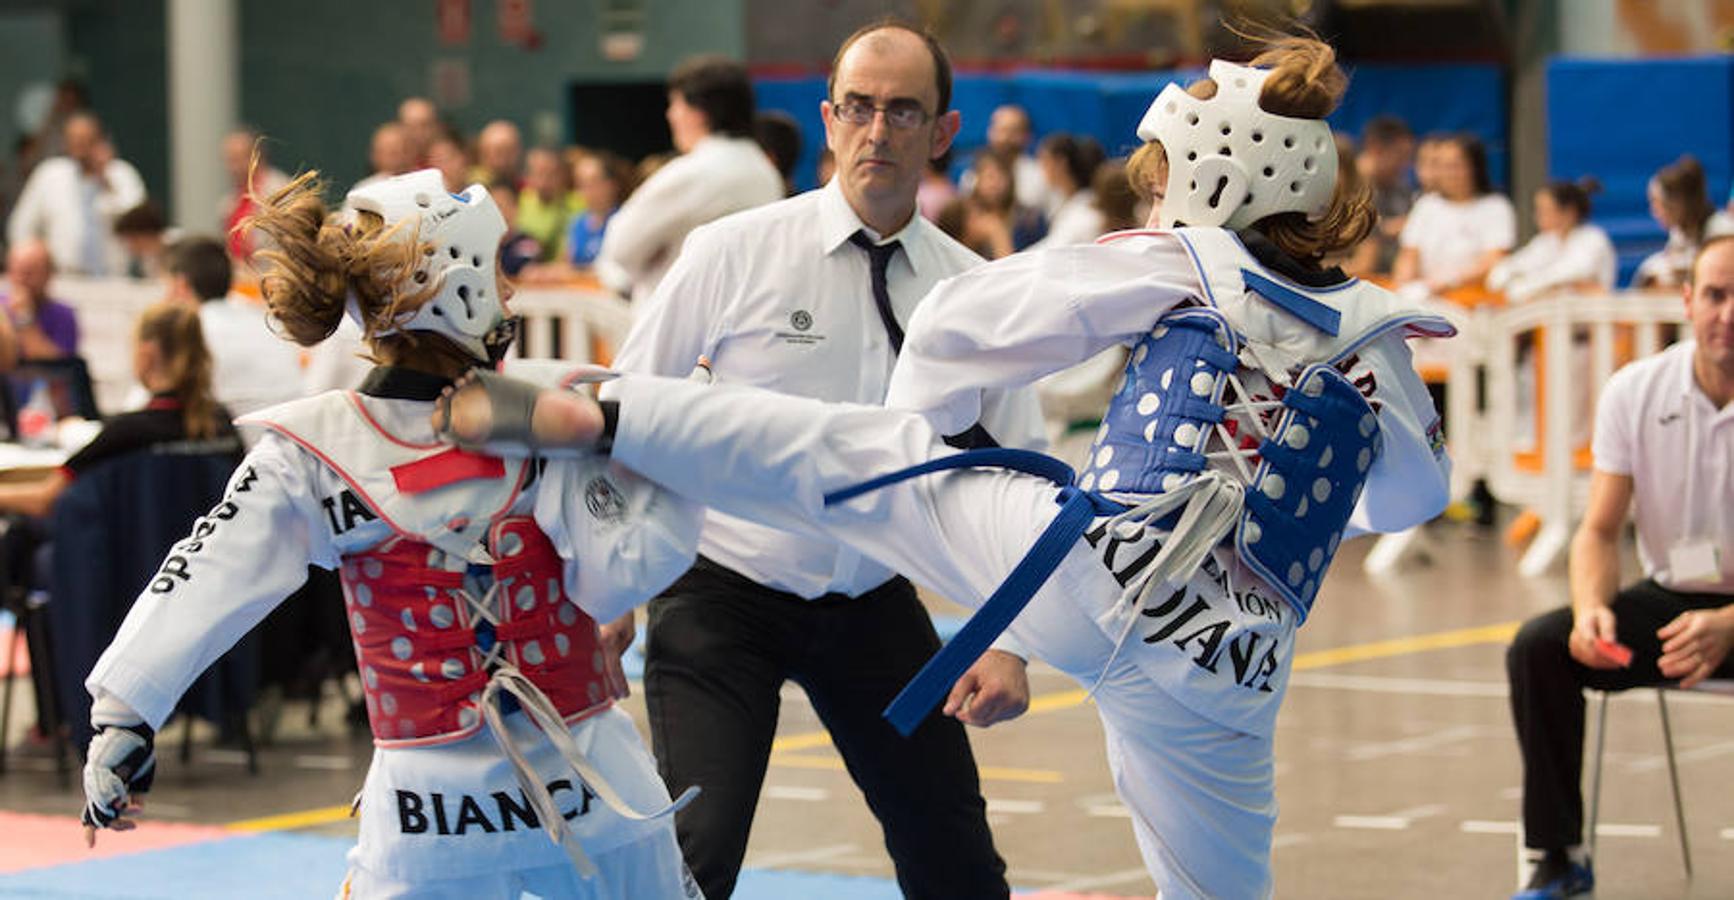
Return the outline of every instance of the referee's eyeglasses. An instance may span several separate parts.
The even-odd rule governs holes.
[[[883,113],[889,126],[897,130],[912,130],[925,124],[934,117],[915,100],[903,99],[893,100],[883,105],[876,105],[861,99],[847,98],[833,105],[833,111],[838,118],[854,126],[869,126],[876,113]]]

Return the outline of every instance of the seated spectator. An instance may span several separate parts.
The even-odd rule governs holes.
[[[1053,215],[1062,199],[1051,191],[1043,167],[1036,157],[1029,155],[1034,133],[1033,124],[1026,109],[1014,104],[1002,104],[992,111],[986,132],[987,144],[984,150],[995,152],[1010,161],[1019,202],[1040,212],[1045,219]],[[973,192],[975,174],[972,169],[963,173],[959,188],[966,194]]]
[[[1422,196],[1414,205],[1400,235],[1400,249],[1393,273],[1397,285],[1420,284],[1436,295],[1461,287],[1480,285],[1492,267],[1509,252],[1516,242],[1516,219],[1510,200],[1494,191],[1489,174],[1485,147],[1471,135],[1459,135],[1438,141],[1433,162],[1438,192]]]
[[[212,359],[214,396],[229,411],[238,417],[303,395],[299,348],[270,331],[264,305],[250,299],[231,295],[233,266],[222,244],[208,237],[183,238],[168,249],[167,260],[168,299],[198,309],[202,333]]]
[[[1651,215],[1667,232],[1667,242],[1663,249],[1643,260],[1634,276],[1633,285],[1642,288],[1671,288],[1684,282],[1687,269],[1706,237],[1734,231],[1734,221],[1726,214],[1717,212],[1709,201],[1705,171],[1696,158],[1687,154],[1661,169],[1649,182],[1647,192]]]
[[[1037,157],[1043,171],[1051,195],[1057,198],[1046,236],[1034,246],[1051,246],[1092,242],[1105,231],[1101,213],[1094,207],[1094,195],[1091,187],[1096,169],[1104,160],[1104,153],[1094,140],[1061,133],[1050,135],[1041,142]]]
[[[1417,190],[1416,199],[1429,193],[1438,194],[1438,160],[1442,146],[1453,139],[1451,135],[1439,133],[1431,133],[1422,138],[1416,148],[1414,169]]]
[[[1369,187],[1379,222],[1368,244],[1369,256],[1361,270],[1364,274],[1387,275],[1392,271],[1399,249],[1399,236],[1416,199],[1415,187],[1410,181],[1410,169],[1416,159],[1416,142],[1413,134],[1403,121],[1393,116],[1376,116],[1363,128],[1360,148],[1353,158],[1360,177]]]
[[[264,141],[251,129],[242,128],[231,132],[222,140],[221,153],[230,187],[221,205],[218,219],[227,238],[229,254],[236,260],[248,260],[255,249],[252,238],[246,230],[238,227],[256,208],[254,197],[268,197],[288,183],[288,177],[269,162]],[[161,272],[152,272],[152,278]]]
[[[490,185],[503,181],[512,184],[515,190],[522,186],[522,165],[523,155],[521,135],[516,125],[506,120],[493,120],[483,127],[476,140],[476,166],[470,174],[469,182]]]
[[[1128,176],[1124,159],[1115,159],[1102,164],[1097,169],[1091,185],[1095,208],[1101,216],[1104,234],[1136,228],[1144,222],[1147,214]]]
[[[400,102],[397,112],[397,122],[403,128],[412,161],[412,169],[434,166],[430,152],[433,144],[440,136],[444,130],[436,105],[429,99],[413,95]]]
[[[226,450],[240,456],[240,445],[227,413],[212,395],[210,360],[195,311],[180,303],[160,303],[146,310],[137,324],[133,370],[152,395],[144,408],[108,418],[97,436],[53,472],[33,481],[0,484],[0,511],[41,517],[48,514],[57,499],[75,477],[101,461],[160,444],[188,441],[212,442],[211,453]]]
[[[1523,248],[1495,265],[1487,278],[1489,288],[1504,292],[1511,301],[1529,300],[1554,288],[1575,287],[1603,291],[1612,290],[1618,261],[1611,240],[1601,228],[1589,222],[1591,195],[1599,190],[1599,182],[1587,178],[1576,182],[1556,181],[1535,193],[1534,210],[1538,233]]]
[[[1675,683],[1688,688],[1709,677],[1734,678],[1734,555],[1727,544],[1734,527],[1726,461],[1734,456],[1734,429],[1724,427],[1734,396],[1734,237],[1720,237],[1703,244],[1683,290],[1692,338],[1618,371],[1605,387],[1597,409],[1588,505],[1570,552],[1570,605],[1525,622],[1507,653],[1511,705],[1523,762],[1523,840],[1535,869],[1518,898],[1557,898],[1589,893],[1594,887],[1592,864],[1583,847],[1582,770],[1586,688],[1605,691]],[[1643,579],[1620,588],[1619,545],[1629,509],[1634,511]]]
[[[755,114],[753,127],[755,139],[784,180],[784,196],[793,196],[796,192],[793,181],[793,174],[800,157],[802,144],[799,126],[792,117],[779,111],[768,111]]]
[[[507,225],[507,233],[502,241],[499,263],[501,269],[506,275],[515,277],[528,266],[532,264],[542,255],[543,244],[534,237],[522,231],[518,226],[518,203],[519,191],[511,181],[502,180],[489,185],[488,189]]]
[[[1019,202],[1012,162],[1003,154],[990,149],[977,152],[971,166],[971,189],[962,201],[962,236],[960,240],[985,258],[998,259],[1035,244],[1046,235],[1047,225],[1040,212]]]
[[[470,185],[470,156],[463,148],[463,140],[452,134],[438,134],[428,145],[428,168],[436,168],[448,191],[459,194]]]
[[[468,180],[471,169],[469,157],[460,138],[453,133],[441,132],[432,139],[427,150],[427,165],[440,171],[444,185],[449,192],[462,193],[472,183]]]
[[[817,185],[822,186],[827,185],[835,173],[835,159],[834,152],[828,147],[821,150],[816,165],[816,173]]]
[[[121,215],[115,222],[115,234],[122,246],[127,260],[124,271],[127,277],[139,279],[160,277],[164,270],[164,253],[172,236],[162,214],[155,204],[148,201]]]
[[[45,243],[35,240],[26,240],[12,246],[7,255],[7,292],[3,299],[10,326],[16,337],[16,358],[26,360],[51,359],[78,355],[79,328],[73,307],[48,297],[48,287],[56,269]]]
[[[607,226],[615,212],[631,194],[635,186],[633,165],[617,154],[604,150],[590,152],[578,162],[575,174],[585,210],[573,218],[566,236],[566,261],[575,266],[591,266],[599,252]]]
[[[571,219],[584,209],[581,197],[572,189],[571,174],[558,153],[551,149],[538,147],[530,151],[526,158],[526,175],[523,188],[519,193],[517,228],[536,240],[541,247],[536,262],[547,262],[556,258]]]
[[[935,221],[947,205],[957,198],[959,191],[950,179],[950,170],[953,159],[953,148],[948,148],[941,156],[928,160],[917,192],[917,208],[921,215],[931,221]]]
[[[379,125],[375,130],[371,139],[369,156],[370,174],[354,184],[351,190],[362,188],[381,180],[410,171],[414,162],[406,135],[402,127],[393,121]]]

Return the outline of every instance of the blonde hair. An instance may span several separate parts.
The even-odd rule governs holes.
[[[1347,86],[1347,78],[1336,64],[1334,50],[1327,44],[1314,38],[1291,36],[1270,40],[1250,65],[1271,70],[1260,93],[1259,105],[1267,113],[1297,118],[1323,119],[1335,109]],[[1316,265],[1326,257],[1346,251],[1368,237],[1377,221],[1370,191],[1353,166],[1340,166],[1329,210],[1317,221],[1308,221],[1304,213],[1293,212],[1270,215],[1251,226],[1266,235],[1281,251],[1296,259]],[[1150,141],[1138,149],[1127,163],[1128,175],[1135,189],[1148,200],[1168,160],[1160,142]],[[1207,77],[1187,87],[1188,94],[1207,100],[1216,94],[1216,83]]]
[[[217,403],[212,392],[212,360],[204,340],[198,311],[184,303],[160,302],[146,309],[141,315],[136,328],[136,341],[153,344],[159,352],[159,364],[170,385],[169,393],[180,402],[186,435],[190,439],[212,438],[217,430]]]
[[[265,234],[271,246],[255,255],[261,265],[260,290],[272,314],[288,337],[304,347],[319,344],[337,330],[351,300],[358,308],[364,335],[378,356],[393,360],[416,343],[408,334],[384,335],[403,315],[420,307],[434,292],[426,271],[418,268],[422,258],[435,252],[431,244],[402,240],[399,231],[407,222],[388,227],[378,214],[356,211],[351,218],[329,211],[322,196],[325,186],[317,171],[307,171],[266,198],[253,197],[258,211],[243,222],[241,227]]]

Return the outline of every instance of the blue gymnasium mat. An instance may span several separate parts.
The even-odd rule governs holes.
[[[99,900],[213,900],[330,897],[335,893],[346,871],[345,853],[352,842],[345,838],[288,834],[266,834],[217,840],[154,851],[38,869],[0,877],[0,897]],[[894,880],[781,870],[747,870],[742,872],[735,896],[741,900],[899,900],[901,895]]]

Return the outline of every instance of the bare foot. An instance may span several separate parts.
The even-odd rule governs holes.
[[[564,390],[539,390],[526,383],[491,373],[477,373],[465,377],[443,392],[431,419],[436,434],[465,447],[587,450],[594,447],[605,425],[599,405],[586,394]]]

